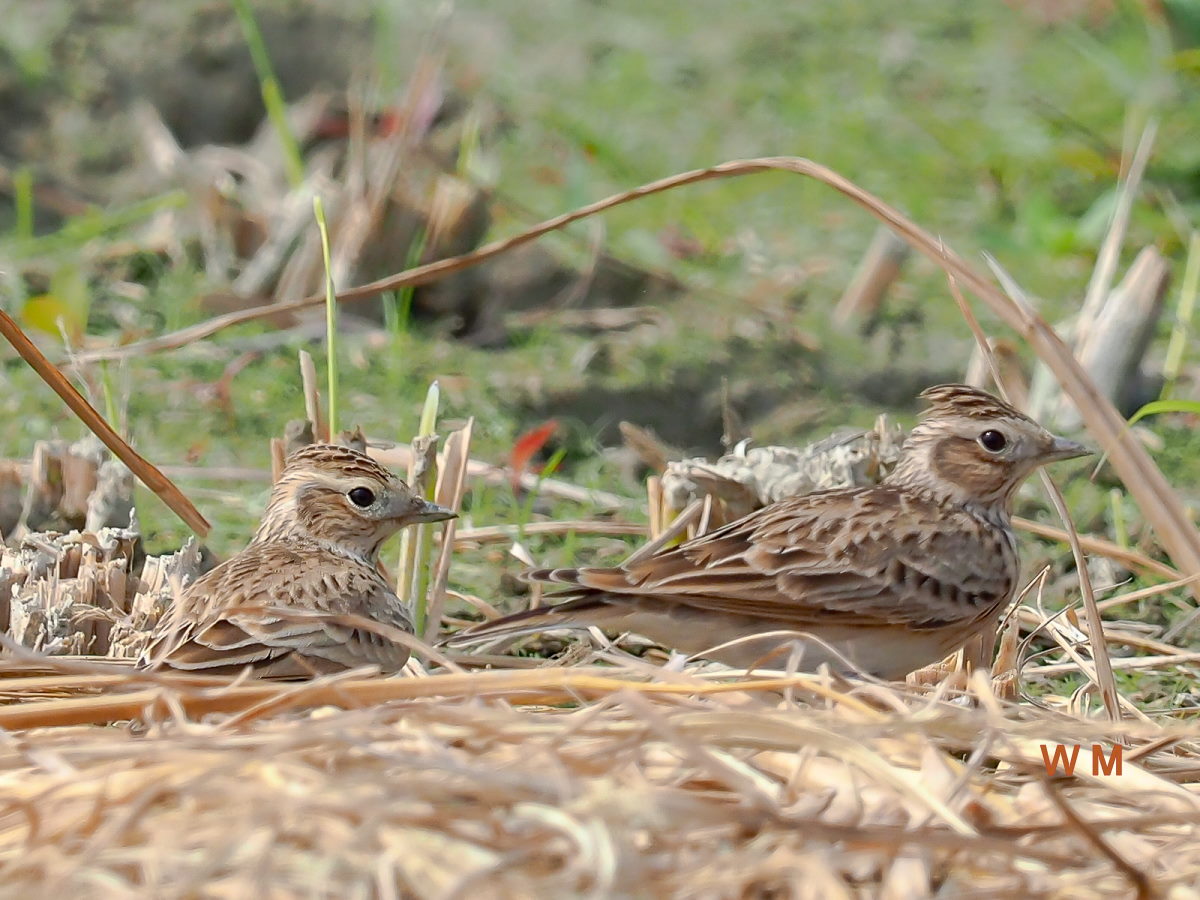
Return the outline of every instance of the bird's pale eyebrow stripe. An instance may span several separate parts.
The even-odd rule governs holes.
[[[322,487],[341,492],[353,485],[361,482],[361,478],[356,479],[350,476],[341,476],[331,473],[316,471],[300,472],[301,480],[309,485]]]

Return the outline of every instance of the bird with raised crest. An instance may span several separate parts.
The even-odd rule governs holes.
[[[301,678],[372,664],[387,674],[399,670],[409,658],[409,647],[386,636],[389,628],[412,633],[411,613],[377,569],[379,550],[385,540],[407,525],[451,519],[456,513],[416,496],[403,481],[365,454],[339,445],[315,444],[290,455],[272,491],[261,523],[248,547],[185,587],[173,608],[163,615],[139,664],[206,674],[237,674],[249,667],[261,677]],[[361,626],[366,622],[387,626],[376,630]]]
[[[452,646],[552,630],[592,626],[640,634],[667,647],[740,667],[750,667],[784,645],[796,649],[792,661],[803,672],[827,663],[835,670],[895,679],[942,659],[976,637],[990,651],[1000,614],[1014,596],[1021,570],[1010,518],[1014,494],[1027,477],[1043,464],[1089,454],[1081,444],[1056,436],[1008,404],[979,389],[953,384],[929,388],[920,395],[930,406],[905,441],[896,467],[876,486],[829,490],[780,500],[713,531],[623,566],[540,569],[526,573],[527,580],[568,586],[545,597],[549,605],[509,616],[461,632],[448,641]],[[787,652],[776,656],[775,668],[789,663]]]

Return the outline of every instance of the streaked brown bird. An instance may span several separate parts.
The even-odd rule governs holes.
[[[555,605],[512,615],[461,633],[448,641],[453,645],[568,627],[592,626],[638,633],[670,648],[747,668],[786,641],[798,641],[800,670],[812,671],[825,662],[838,671],[857,671],[892,680],[941,659],[978,636],[990,652],[999,615],[1015,594],[1020,563],[1010,517],[1014,493],[1039,465],[1089,454],[1084,446],[1054,435],[1006,403],[978,389],[954,384],[932,387],[921,394],[930,407],[904,443],[897,467],[877,486],[830,490],[781,500],[714,531],[625,566],[543,569],[526,573],[529,580],[571,586],[546,598]]]
[[[175,608],[166,613],[140,663],[206,674],[237,674],[249,665],[257,676],[299,678],[373,664],[385,672],[398,671],[408,659],[410,649],[376,632],[354,626],[353,619],[364,619],[412,633],[411,613],[376,568],[381,544],[406,525],[452,519],[455,513],[416,496],[399,478],[364,454],[341,446],[316,444],[292,453],[273,489],[262,521],[249,546],[185,588]]]

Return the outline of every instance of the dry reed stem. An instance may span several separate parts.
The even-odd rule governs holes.
[[[627,536],[643,537],[647,535],[647,526],[620,522],[581,519],[538,522],[529,523],[523,526],[509,525],[484,526],[457,531],[454,536],[457,547],[508,541],[518,536],[519,532],[528,535],[564,535],[572,534],[622,537]]]
[[[1177,588],[1186,586],[1195,580],[1200,579],[1200,574],[1148,587],[1106,599],[1097,603],[1097,608],[1101,613],[1113,607],[1133,602],[1153,596],[1164,594]]]
[[[1096,682],[1106,711],[1112,720],[1120,719],[1120,700],[1103,630],[1103,624],[1091,584],[1087,565],[1077,532],[1061,493],[1044,468],[1039,470],[1039,476],[1063,523],[1076,566],[1076,571],[1085,608],[1088,612],[1087,620],[1096,670]],[[951,293],[975,339],[978,352],[983,356],[1001,393],[1007,398],[1003,376],[990,344],[973,312],[958,288],[954,276],[949,275],[949,286]],[[992,647],[984,647],[984,652],[990,656]]]
[[[867,319],[878,314],[892,285],[899,276],[910,249],[906,243],[898,239],[890,229],[880,226],[876,230],[869,245],[848,285],[836,305],[831,316],[831,322],[844,328],[853,319]]]
[[[320,396],[319,383],[315,363],[310,353],[304,350],[299,350],[299,364],[305,408],[305,418],[312,423],[314,437],[318,443],[328,443],[331,439],[328,423],[324,419]]]
[[[34,701],[0,706],[0,728],[8,730],[103,724],[142,717],[148,710],[160,709],[164,697],[169,693],[179,709],[191,717],[242,712],[249,707],[288,696],[294,707],[345,706],[369,706],[391,701],[453,697],[461,699],[504,696],[508,702],[520,705],[554,704],[621,691],[688,696],[747,691],[770,691],[814,685],[815,676],[794,675],[717,684],[633,682],[610,676],[604,668],[592,673],[580,667],[552,667],[532,671],[496,671],[466,674],[446,674],[423,679],[377,678],[342,679],[326,677],[298,685],[251,680],[208,688],[194,688],[194,680],[181,680],[178,690],[170,690],[176,679],[163,673],[155,687],[142,687],[142,679],[133,674],[14,678],[4,680],[5,692],[14,697],[24,692],[84,691],[133,685],[133,690],[101,696]],[[53,658],[47,657],[47,667],[53,667]]]
[[[646,481],[648,517],[648,534],[653,539],[657,539],[663,531],[667,523],[664,522],[664,507],[661,482],[661,477],[656,474],[649,476]]]
[[[0,332],[43,380],[55,391],[71,410],[129,469],[135,476],[161,499],[188,527],[201,536],[207,535],[211,526],[191,502],[167,476],[133,449],[88,402],[53,363],[48,360],[7,313],[0,309]]]
[[[1144,573],[1157,575],[1174,580],[1183,579],[1179,571],[1154,559],[1105,539],[1088,535],[1079,535],[1078,538],[1083,549],[1111,559]],[[1020,517],[1013,517],[1013,526],[1019,530],[1041,537],[1069,544],[1067,531]]]
[[[475,419],[471,417],[463,428],[452,433],[447,440],[442,462],[438,470],[438,483],[436,491],[436,502],[456,512],[460,512],[465,492],[471,441]],[[440,628],[445,607],[449,574],[458,520],[453,519],[446,522],[441,538],[441,545],[429,593],[428,612],[424,640],[430,643],[434,641]]]
[[[692,501],[676,516],[668,523],[662,526],[662,530],[648,542],[637,549],[626,558],[623,565],[630,565],[653,555],[684,534],[689,528],[693,527],[700,517],[703,509],[703,502],[698,499]]]
[[[273,437],[270,440],[270,450],[272,466],[271,469],[271,478],[273,483],[278,481],[283,471],[286,460],[286,450],[283,438]]]
[[[1088,333],[1109,295],[1135,198],[1148,162],[1157,132],[1157,122],[1151,119],[1144,127],[1138,144],[1123,174],[1117,192],[1117,202],[1088,285],[1079,317],[1079,331],[1076,336],[1076,346],[1082,347],[1087,343]]]

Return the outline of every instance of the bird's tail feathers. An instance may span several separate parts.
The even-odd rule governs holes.
[[[572,585],[579,585],[580,569],[573,567],[563,568],[537,568],[524,571],[519,576],[521,580],[527,583],[546,583]]]
[[[475,626],[444,639],[440,644],[450,647],[465,647],[501,639],[513,639],[545,631],[565,629],[577,630],[588,628],[588,623],[579,622],[565,614],[561,606],[535,608],[516,613]]]

